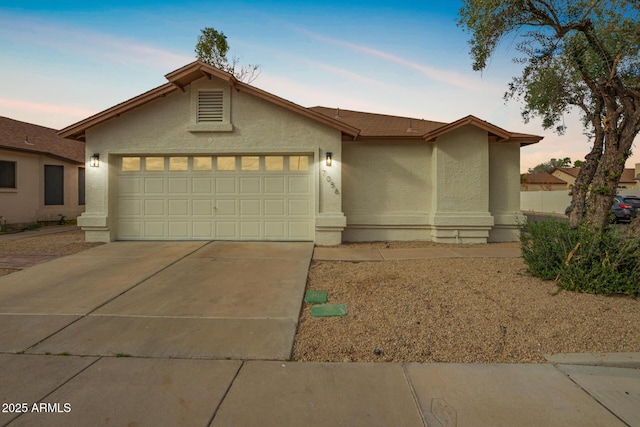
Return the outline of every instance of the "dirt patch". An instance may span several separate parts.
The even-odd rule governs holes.
[[[329,291],[329,303],[345,303],[349,311],[346,317],[326,318],[312,318],[309,313],[310,305],[304,304],[293,350],[293,361],[307,361],[497,363],[540,363],[545,361],[543,355],[564,352],[640,352],[640,301],[634,298],[619,296],[608,297],[559,291],[553,282],[540,280],[527,275],[521,258],[455,258],[448,259],[370,262],[312,262],[306,288]]]
[[[79,229],[71,231],[7,240],[0,240],[0,254],[11,255],[43,255],[64,256],[74,254],[102,244],[103,243],[89,243],[85,242],[85,233]],[[0,276],[12,273],[19,270],[3,268],[0,271]]]

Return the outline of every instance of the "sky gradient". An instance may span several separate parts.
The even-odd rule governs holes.
[[[521,171],[553,158],[583,159],[591,147],[576,113],[565,116],[568,132],[562,136],[544,130],[537,120],[525,125],[520,115],[521,105],[516,101],[504,102],[503,95],[512,77],[520,73],[520,67],[511,61],[517,55],[512,42],[503,43],[487,69],[480,73],[472,71],[466,34],[455,25],[460,1],[337,2],[330,0],[317,4],[302,2],[231,1],[226,3],[197,1],[186,2],[115,0],[99,4],[85,1],[8,1],[0,3],[0,115],[58,129],[65,127],[165,83],[164,75],[195,60],[194,48],[201,29],[210,25],[227,35],[232,55],[238,56],[242,63],[261,64],[261,74],[252,85],[306,107],[323,106],[449,122],[471,114],[510,131],[544,135],[543,142],[521,149]],[[626,163],[629,168],[640,162],[640,154],[635,153]]]

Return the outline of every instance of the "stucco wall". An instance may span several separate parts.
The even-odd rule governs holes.
[[[519,143],[499,142],[489,142],[489,210],[494,219],[494,226],[490,231],[488,241],[518,241],[520,226],[526,220],[520,211],[520,192],[519,188],[520,164],[520,148]]]
[[[346,221],[342,213],[341,150],[341,135],[340,131],[248,94],[236,91],[220,80],[203,78],[186,87],[186,91],[173,93],[87,130],[87,150],[91,153],[100,153],[101,168],[87,168],[87,211],[80,222],[88,231],[88,240],[109,241],[115,239],[115,166],[112,160],[123,154],[164,154],[183,153],[187,154],[302,153],[313,155],[315,160],[316,218],[316,241],[337,244]],[[194,121],[191,111],[191,92],[202,88],[227,90],[230,98],[232,131],[206,132],[193,132],[189,130]],[[333,165],[329,168],[324,165],[324,157],[327,150],[333,153]],[[331,177],[334,187],[326,179],[327,175]]]
[[[489,211],[489,152],[487,132],[472,126],[466,126],[443,135],[436,140],[432,159],[433,185],[431,222],[433,226],[432,239],[439,242],[458,243],[477,243],[486,242],[490,229],[494,223]]]
[[[343,206],[347,221],[347,228],[344,233],[343,240],[348,241],[401,240],[423,240],[431,238],[428,223],[431,200],[431,163],[432,143],[396,143],[368,142],[364,144],[354,143],[345,143],[343,149],[344,164],[343,171],[344,190],[343,195]]]
[[[8,224],[32,223],[36,221],[59,221],[59,214],[65,215],[69,219],[75,218],[84,211],[84,206],[78,205],[78,169],[79,165],[55,159],[44,155],[24,153],[6,150],[0,150],[0,160],[13,161],[17,163],[16,169],[16,189],[0,189],[0,215],[6,219]],[[59,165],[64,166],[64,205],[44,206],[44,165]]]

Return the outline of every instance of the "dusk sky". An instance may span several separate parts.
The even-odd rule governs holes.
[[[236,2],[112,0],[108,2],[4,0],[0,5],[0,116],[60,129],[165,83],[164,75],[193,61],[195,44],[202,28],[213,27],[227,35],[232,54],[239,57],[242,63],[260,64],[262,72],[252,85],[306,107],[323,106],[449,122],[471,114],[508,130],[546,136],[541,143],[521,149],[521,171],[553,158],[583,159],[590,147],[576,112],[565,117],[568,131],[563,137],[542,129],[539,121],[524,124],[520,115],[521,104],[516,101],[504,102],[503,95],[512,77],[519,74],[521,66],[514,64],[516,38],[503,43],[488,68],[481,73],[472,71],[466,34],[456,24],[460,1],[367,1],[337,2],[329,0],[320,3],[251,1]],[[629,168],[640,162],[640,152],[636,152],[626,163]]]

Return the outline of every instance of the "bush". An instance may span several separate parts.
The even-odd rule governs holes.
[[[640,240],[636,239],[623,240],[618,230],[609,230],[602,234],[595,234],[583,229],[571,230],[567,222],[549,221],[527,223],[527,231],[522,233],[521,238],[523,259],[530,274],[546,280],[555,280],[560,288],[574,291],[608,295],[616,293],[637,296],[640,292]]]

